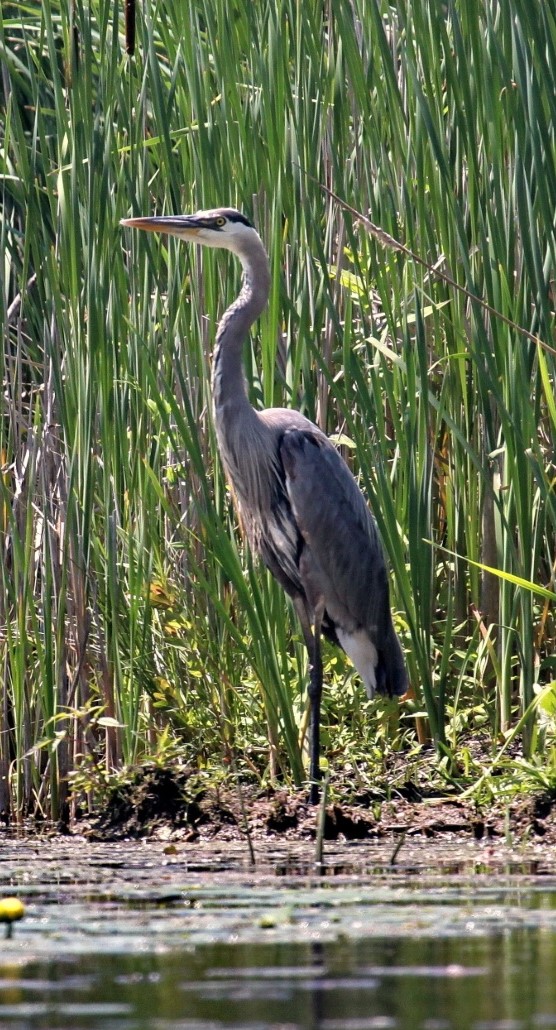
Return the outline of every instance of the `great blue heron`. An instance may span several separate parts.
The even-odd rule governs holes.
[[[223,465],[237,505],[240,522],[250,545],[293,600],[310,659],[310,801],[318,803],[320,709],[322,689],[321,632],[344,650],[360,674],[370,698],[377,692],[391,696],[405,694],[407,683],[403,654],[392,623],[386,566],[375,522],[351,471],[331,442],[317,426],[295,410],[278,408],[256,411],[248,400],[242,360],[243,344],[250,328],[267,304],[270,284],[269,260],[261,239],[250,221],[236,209],[222,208],[186,215],[122,219],[122,225],[168,234],[209,247],[221,247],[237,255],[243,267],[242,289],[219,322],[212,362],[212,389],[217,439]]]

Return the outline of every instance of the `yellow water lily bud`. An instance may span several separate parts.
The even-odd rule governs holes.
[[[0,898],[0,923],[6,924],[6,938],[9,939],[12,935],[13,923],[21,919],[25,913],[25,907],[18,897],[8,896],[10,897]]]
[[[25,907],[18,897],[6,897],[0,899],[0,922],[7,923],[11,923],[21,919],[25,913]]]

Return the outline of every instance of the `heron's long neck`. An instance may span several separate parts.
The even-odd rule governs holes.
[[[242,288],[238,297],[223,315],[218,328],[212,366],[212,389],[216,424],[219,431],[226,432],[230,423],[237,421],[242,411],[252,410],[248,400],[247,391],[243,369],[243,345],[251,326],[265,308],[269,296],[270,280],[268,258],[261,242],[253,241],[248,253],[239,254],[243,269]]]

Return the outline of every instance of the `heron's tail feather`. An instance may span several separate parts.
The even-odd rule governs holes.
[[[362,679],[369,698],[372,699],[376,693],[392,697],[405,695],[407,688],[407,676],[403,654],[398,638],[392,625],[386,635],[386,639],[381,641],[380,646],[374,643],[367,630],[363,628],[349,632],[334,625],[334,641],[340,645],[352,662]],[[326,636],[331,636],[330,632],[326,631]]]
[[[405,695],[408,687],[407,673],[402,649],[397,636],[392,626],[391,631],[385,644],[378,652],[378,663],[376,669],[376,691],[382,695],[392,697]]]

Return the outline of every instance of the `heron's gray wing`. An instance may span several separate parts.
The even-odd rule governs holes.
[[[280,445],[280,455],[285,474],[286,489],[295,519],[305,545],[300,569],[307,595],[312,604],[320,595],[333,622],[350,631],[358,627],[365,627],[373,639],[380,641],[390,627],[389,592],[385,562],[377,528],[354,477],[338,452],[323,434],[303,428],[285,430]]]

